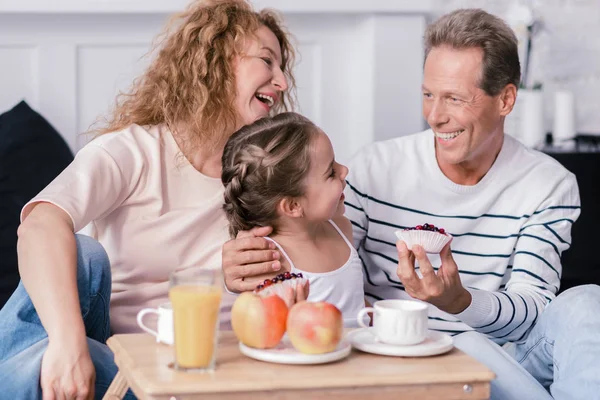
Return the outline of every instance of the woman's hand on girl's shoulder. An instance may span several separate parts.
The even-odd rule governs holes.
[[[225,243],[222,248],[222,268],[226,287],[229,291],[237,293],[254,290],[258,284],[262,282],[265,274],[270,274],[281,269],[281,264],[279,261],[280,255],[273,243],[263,237],[267,235],[272,231],[272,227],[260,227],[254,228],[249,231],[240,231],[236,238]]]

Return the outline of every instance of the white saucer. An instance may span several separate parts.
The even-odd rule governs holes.
[[[240,342],[239,347],[240,351],[245,355],[256,360],[282,364],[297,364],[301,365],[312,364],[321,364],[336,361],[345,358],[351,353],[352,347],[348,341],[344,339],[340,342],[335,350],[331,352],[322,354],[305,354],[300,352],[293,347],[286,335],[275,348],[267,349],[258,349],[249,347]]]
[[[348,333],[347,338],[355,348],[362,351],[381,355],[392,356],[415,357],[421,357],[442,354],[449,351],[453,348],[453,342],[452,337],[444,333],[435,331],[429,331],[426,339],[422,342],[418,344],[409,346],[391,345],[380,342],[376,337],[372,328],[362,328]]]

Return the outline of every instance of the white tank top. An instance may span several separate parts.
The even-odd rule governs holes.
[[[297,269],[292,261],[283,248],[274,240],[268,237],[265,238],[274,243],[286,259],[291,267],[291,271],[296,273],[300,272],[310,281],[310,289],[308,301],[325,301],[334,305],[339,308],[343,315],[345,327],[358,327],[357,315],[360,310],[365,307],[364,298],[364,289],[362,263],[357,252],[336,224],[330,220],[330,222],[343,239],[350,249],[350,255],[346,263],[335,270],[322,273],[308,272]]]

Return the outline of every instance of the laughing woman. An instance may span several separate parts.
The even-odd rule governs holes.
[[[167,300],[168,276],[171,271],[199,266],[220,268],[222,244],[228,239],[227,221],[222,210],[223,188],[220,178],[223,147],[230,135],[241,126],[290,107],[289,89],[293,84],[290,68],[293,62],[293,48],[277,16],[267,11],[256,13],[245,0],[211,0],[194,3],[176,19],[167,31],[151,65],[126,94],[120,97],[116,108],[94,140],[81,150],[73,162],[47,187],[24,207],[18,232],[19,268],[22,282],[0,313],[0,385],[6,398],[100,398],[106,390],[116,372],[112,354],[105,343],[110,333],[137,332],[136,315],[141,308],[155,306]],[[93,238],[74,234],[85,227]],[[225,307],[232,300],[224,298]]]

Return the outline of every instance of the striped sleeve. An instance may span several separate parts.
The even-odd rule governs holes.
[[[560,285],[561,269],[560,254],[570,247],[572,225],[580,215],[580,203],[578,187],[574,175],[569,173],[564,179],[560,180],[552,193],[528,219],[521,229],[513,255],[513,269],[504,291],[493,292],[471,289],[472,299],[471,305],[461,313],[456,315],[460,320],[480,332],[507,341],[519,341],[525,338],[546,306],[554,299]]]

